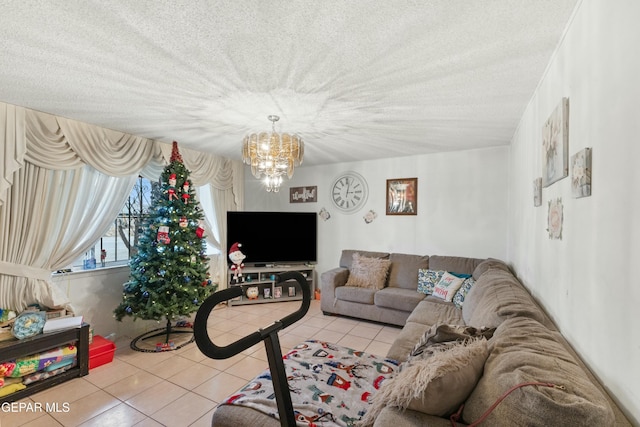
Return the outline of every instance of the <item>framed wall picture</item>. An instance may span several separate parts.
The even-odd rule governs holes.
[[[542,138],[543,154],[542,164],[543,162],[542,185],[546,187],[563,178],[568,176],[568,164],[569,114],[569,98],[563,98],[561,102],[555,109],[543,126]]]
[[[549,234],[549,239],[562,239],[563,223],[563,206],[561,197],[548,201],[548,207],[547,230]]]
[[[579,198],[591,196],[591,182],[592,148],[585,148],[578,152],[571,157],[571,180],[572,194],[574,198]]]
[[[290,203],[302,203],[317,202],[317,186],[308,186],[304,187],[290,187]]]
[[[417,215],[417,202],[418,180],[417,178],[403,178],[401,179],[388,179],[386,187],[386,215]]]
[[[538,207],[542,205],[542,178],[540,177],[536,178],[533,182],[533,193],[534,207]]]

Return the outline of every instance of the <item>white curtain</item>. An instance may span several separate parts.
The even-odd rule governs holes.
[[[135,177],[109,177],[88,166],[83,168],[67,170],[48,170],[26,162],[22,168],[15,172],[12,186],[9,191],[9,197],[0,210],[0,227],[3,237],[0,249],[0,307],[22,310],[31,303],[38,302],[49,307],[65,306],[69,303],[64,296],[57,295],[48,280],[51,272],[67,265],[82,254],[88,246],[100,238],[119,211],[135,181]]]
[[[226,252],[226,212],[231,211],[242,210],[243,206],[236,198],[234,193],[229,191],[216,188],[210,185],[206,185],[198,188],[198,197],[201,202],[206,218],[204,226],[207,239],[207,243],[219,251],[219,255],[211,256],[211,265],[212,275],[216,274],[219,285],[218,289],[225,289],[227,286],[227,269],[228,261],[225,256]],[[234,167],[240,169],[235,172],[242,174],[242,164],[238,162]]]
[[[0,308],[22,309],[28,304],[36,302],[52,307],[68,304],[57,296],[48,282],[51,271],[66,265],[81,254],[104,233],[119,211],[139,174],[154,180],[160,175],[171,154],[171,145],[35,111],[0,103],[0,141],[4,160],[0,164],[0,296]],[[221,209],[238,210],[243,196],[242,163],[181,148],[181,154],[195,186],[209,185],[223,201]],[[226,218],[225,210],[213,219]],[[226,224],[215,224],[219,230],[225,230]]]

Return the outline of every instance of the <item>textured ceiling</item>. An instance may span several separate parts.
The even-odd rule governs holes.
[[[5,1],[0,15],[0,101],[18,105],[162,141],[177,140],[183,146],[240,159],[241,140],[247,132],[269,130],[268,114],[280,114],[277,130],[300,133],[306,144],[305,165],[401,156],[508,144],[519,120],[559,42],[578,0],[395,0],[319,1],[265,0],[218,1],[94,0],[34,1]]]

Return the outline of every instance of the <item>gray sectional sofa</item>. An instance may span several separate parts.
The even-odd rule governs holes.
[[[473,378],[469,395],[464,400],[457,426],[466,426],[478,420],[510,388],[530,382],[552,384],[556,387],[522,386],[509,395],[487,416],[482,425],[495,426],[630,426],[630,423],[557,329],[551,320],[504,263],[495,259],[478,259],[443,256],[430,256],[362,251],[344,250],[340,260],[340,266],[321,275],[321,308],[326,314],[342,315],[402,326],[386,357],[399,363],[406,362],[418,342],[440,325],[456,325],[493,330],[493,336],[487,341],[484,365],[478,376]],[[418,292],[418,270],[440,270],[470,275],[474,282],[460,305]],[[448,417],[390,405],[386,403],[374,419],[373,427],[452,426]],[[381,289],[347,286],[354,253],[367,258],[382,258],[390,261],[386,282]],[[275,427],[280,424],[277,420],[250,408],[221,404],[213,415],[213,426],[259,425]]]
[[[566,389],[525,387],[516,391],[493,410],[482,424],[489,426],[629,426],[631,424],[557,329],[551,320],[512,273],[509,267],[501,260],[440,256],[429,256],[346,250],[342,254],[339,267],[323,273],[321,277],[322,294],[321,309],[328,314],[337,314],[404,326],[386,356],[404,363],[420,338],[434,325],[443,324],[496,328],[494,335],[488,342],[489,350],[483,373],[474,389],[463,404],[462,420],[467,423],[475,422],[509,388],[526,381],[540,381],[558,384]],[[461,309],[434,296],[417,293],[419,268],[471,274],[475,282],[465,298]],[[354,252],[369,257],[391,259],[387,286],[382,290],[375,291],[373,297],[368,299],[353,296],[360,288],[352,289],[350,294],[344,290]],[[417,411],[387,406],[380,414],[373,426],[380,427],[451,426],[449,419],[426,414]],[[386,295],[394,295],[398,300],[394,302],[378,296],[382,292]]]

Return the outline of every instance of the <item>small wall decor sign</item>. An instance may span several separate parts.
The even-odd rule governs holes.
[[[417,178],[403,178],[401,179],[388,179],[386,187],[386,215],[417,215],[417,202],[418,180]]]
[[[591,182],[592,148],[584,148],[571,157],[571,180],[572,194],[574,198],[579,198],[591,196]]]
[[[307,186],[303,187],[290,187],[290,203],[300,203],[317,202],[317,186]]]
[[[538,176],[533,182],[534,207],[538,207],[542,205],[542,178]]]
[[[548,226],[547,230],[549,234],[549,239],[562,239],[563,219],[563,206],[561,197],[548,202]]]
[[[555,109],[543,126],[542,136],[543,156],[543,166],[542,181],[544,188],[563,178],[568,176],[568,150],[569,128],[568,124],[569,118],[569,98],[563,98],[561,102]]]

